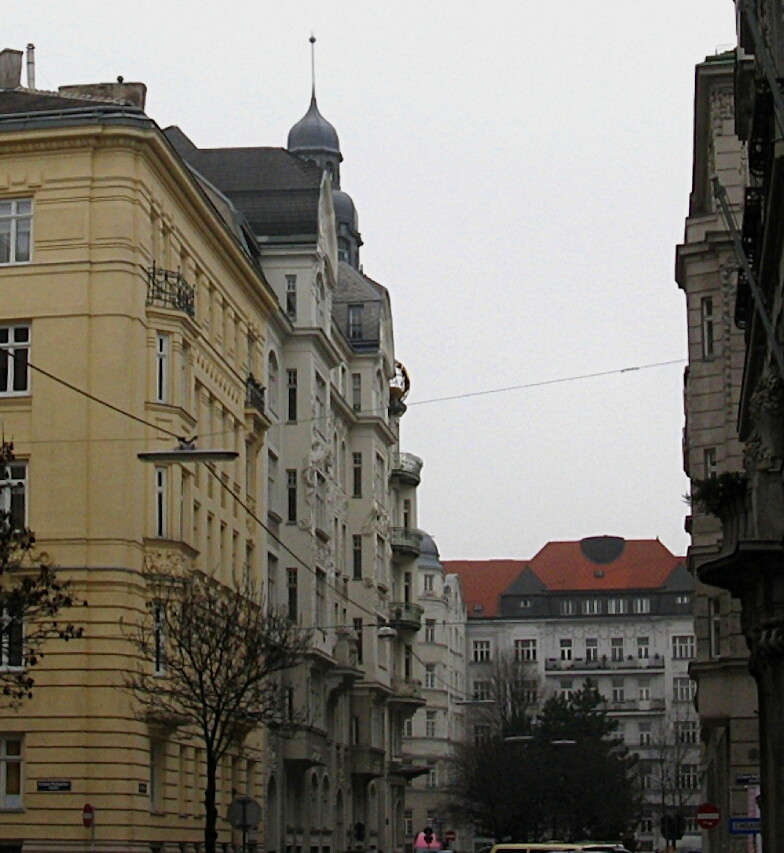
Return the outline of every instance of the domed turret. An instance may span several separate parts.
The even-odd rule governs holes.
[[[342,160],[337,132],[331,123],[324,118],[318,109],[315,93],[313,93],[308,111],[291,129],[288,134],[287,147],[289,152],[301,158],[318,164],[330,174],[335,188],[339,188],[339,164]]]
[[[434,568],[443,570],[437,545],[432,537],[424,532],[422,539],[420,549],[419,566],[422,568]]]

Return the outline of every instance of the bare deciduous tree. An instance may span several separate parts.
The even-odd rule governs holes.
[[[310,633],[289,620],[283,612],[266,606],[261,594],[249,580],[236,581],[230,588],[203,574],[195,572],[176,577],[147,572],[150,601],[147,615],[131,631],[131,637],[141,656],[140,669],[128,677],[126,686],[138,699],[141,717],[173,727],[180,726],[200,739],[204,745],[206,774],[204,839],[206,853],[215,853],[217,837],[216,774],[223,756],[234,745],[241,744],[252,730],[263,726],[281,731],[294,730],[304,722],[289,706],[281,674],[301,663],[311,647]]]

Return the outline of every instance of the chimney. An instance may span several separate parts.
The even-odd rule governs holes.
[[[33,43],[28,43],[26,47],[26,64],[27,88],[33,90],[35,89],[35,58],[34,53],[35,47]]]
[[[11,49],[5,49],[0,52],[0,89],[5,88],[12,89],[19,88],[21,84],[21,79],[22,59],[23,55],[22,51]]]
[[[146,85],[138,82],[126,83],[122,77],[118,77],[116,83],[101,83],[59,86],[59,94],[74,97],[85,97],[98,100],[113,101],[118,101],[126,104],[144,109],[146,97]]]

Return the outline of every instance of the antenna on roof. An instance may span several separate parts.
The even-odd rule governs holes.
[[[316,101],[315,100],[315,45],[316,39],[312,32],[309,40],[311,47],[311,59],[312,81],[312,100]]]

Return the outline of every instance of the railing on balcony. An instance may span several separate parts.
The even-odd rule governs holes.
[[[410,453],[398,453],[393,458],[391,468],[391,476],[398,478],[411,485],[418,485],[420,482],[420,476],[423,463],[422,459]]]
[[[570,660],[562,660],[555,658],[548,658],[545,662],[545,671],[552,671],[610,670],[629,669],[640,670],[663,669],[665,665],[664,657],[658,654],[647,658],[628,657],[618,660],[613,660],[604,655],[596,660],[587,660],[578,658]]]
[[[604,704],[605,709],[610,712],[659,711],[665,709],[665,700],[662,698],[654,698],[646,700],[636,699],[608,701]]]
[[[248,374],[246,381],[246,406],[250,408],[255,408],[260,414],[265,414],[265,388],[252,374]]]
[[[424,609],[421,605],[411,602],[393,602],[389,605],[388,612],[387,621],[390,626],[396,629],[418,631],[421,626],[422,617]]]
[[[420,556],[423,533],[417,529],[404,527],[394,527],[391,529],[390,542],[393,551],[409,555]]]
[[[154,264],[147,271],[147,304],[181,311],[191,317],[195,317],[195,288],[185,281],[180,271],[173,271],[160,268]]]

